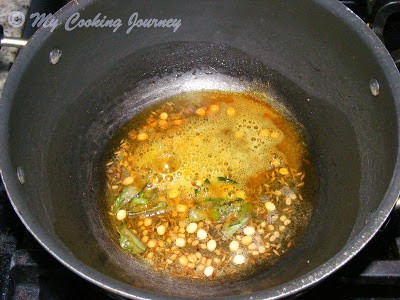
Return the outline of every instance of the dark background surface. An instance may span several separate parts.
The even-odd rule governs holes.
[[[12,209],[2,184],[0,184],[0,300],[19,299],[112,299],[113,297],[69,271],[48,254],[34,239],[26,230]],[[377,235],[358,256],[332,276],[312,289],[304,293],[299,298],[316,298],[329,297],[341,299],[353,299],[400,298],[400,209],[394,211],[385,225]],[[369,24],[383,41],[400,67],[400,1],[361,1],[341,1],[358,14],[365,22]],[[54,12],[67,1],[43,0],[32,0],[30,12]],[[25,29],[24,37],[29,38],[33,32],[32,26],[28,23]]]

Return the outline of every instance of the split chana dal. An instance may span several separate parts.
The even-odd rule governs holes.
[[[157,271],[184,278],[217,279],[232,276],[239,278],[272,264],[290,249],[298,236],[308,224],[312,209],[311,202],[303,193],[307,168],[309,164],[307,149],[298,126],[283,114],[266,102],[259,100],[254,94],[209,91],[179,94],[142,112],[126,125],[119,141],[106,165],[108,198],[110,202],[110,216],[118,234],[120,247]]]

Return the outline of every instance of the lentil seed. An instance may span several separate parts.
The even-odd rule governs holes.
[[[257,247],[255,243],[251,243],[248,247],[248,249],[252,251],[253,250],[257,249]]]
[[[243,230],[243,233],[248,236],[250,236],[254,234],[255,232],[255,231],[254,227],[248,226],[249,227],[245,227]]]
[[[192,233],[196,232],[198,225],[195,223],[191,223],[186,227],[186,231],[191,234]]]
[[[157,227],[157,234],[160,235],[164,235],[166,231],[166,229],[164,225],[161,225]]]
[[[232,252],[236,252],[239,248],[239,242],[235,240],[233,241],[231,241],[229,245],[229,247]]]
[[[128,186],[126,185],[130,185],[134,182],[134,178],[130,176],[128,177],[127,177],[123,180],[122,184],[123,182],[123,185]]]
[[[175,243],[177,247],[184,247],[186,243],[185,239],[184,239],[180,237],[176,239]]]
[[[201,229],[197,231],[197,236],[199,240],[203,240],[207,238],[207,234],[205,230]]]
[[[249,245],[251,243],[252,239],[252,237],[250,236],[244,236],[241,241],[243,245]]]
[[[164,113],[161,113],[159,118],[162,120],[164,120],[168,119],[168,114],[166,112],[162,112]]]
[[[176,189],[174,188],[168,191],[168,197],[171,198],[175,198],[179,195],[179,191]],[[179,211],[178,208],[177,211]]]
[[[215,240],[209,240],[207,243],[207,249],[210,251],[214,251],[217,245]]]
[[[180,258],[179,256],[179,260],[178,258],[180,264],[183,266],[186,266],[188,264],[188,260],[186,256],[181,256]]]
[[[276,210],[276,208],[275,204],[269,201],[265,203],[265,207],[268,211],[272,211]]]
[[[208,277],[212,276],[212,275],[214,272],[214,268],[211,266],[207,266],[204,270],[204,275]]]
[[[154,240],[150,240],[147,244],[148,247],[150,248],[154,248],[157,244],[158,243]]]
[[[236,110],[232,107],[228,107],[226,111],[226,113],[229,117],[233,117],[236,113]]]
[[[200,116],[204,116],[206,113],[206,112],[203,108],[199,108],[196,110],[196,114]]]
[[[195,254],[189,254],[191,255],[187,255],[189,256],[187,257],[190,262],[195,263],[197,260],[197,258]]]
[[[245,260],[245,257],[242,255],[235,255],[233,259],[233,263],[237,265],[244,264]]]
[[[214,112],[218,112],[220,109],[218,105],[212,104],[214,105],[211,105],[209,109],[211,110],[209,111],[216,113]]]
[[[120,221],[124,220],[127,216],[127,211],[123,209],[121,210],[119,210],[116,215],[117,219]]]
[[[143,225],[146,226],[150,226],[152,223],[152,219],[150,218],[145,218],[143,221]]]
[[[159,120],[158,123],[161,128],[166,128],[168,126],[168,122],[165,120]]]
[[[146,140],[148,137],[147,133],[141,133],[137,135],[137,140],[142,141]]]
[[[181,213],[183,213],[187,211],[188,209],[189,208],[185,205],[183,204],[179,204],[176,206],[176,210]]]

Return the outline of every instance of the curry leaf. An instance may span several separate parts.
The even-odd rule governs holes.
[[[200,221],[206,219],[207,216],[205,211],[198,207],[193,207],[189,212],[189,219],[191,222],[195,222]]]
[[[128,214],[130,217],[135,216],[139,216],[148,217],[157,215],[162,214],[166,212],[166,207],[168,206],[166,202],[160,201],[162,202],[157,203],[154,207],[148,208],[138,211],[132,212],[128,212]]]
[[[217,203],[222,205],[223,204],[231,204],[235,202],[243,202],[244,200],[240,198],[233,199],[216,198],[208,198],[203,200],[202,199],[202,203]]]
[[[248,202],[246,202],[242,204],[241,207],[240,212],[239,210],[239,215],[243,215],[247,213],[253,209],[253,205],[250,203]]]
[[[211,209],[210,216],[214,221],[218,221],[222,216],[222,214],[220,210],[220,207],[216,206]]]
[[[215,202],[220,203],[228,201],[231,201],[223,198],[208,198],[201,201],[204,203],[211,203]]]
[[[134,254],[139,254],[143,253],[146,249],[146,246],[140,241],[138,237],[137,237],[129,230],[125,227],[122,227],[118,229],[118,233],[120,234],[120,246],[125,250],[130,252]]]
[[[224,224],[222,231],[225,237],[231,237],[246,223],[249,219],[249,217],[243,217],[237,221],[230,223],[229,222]]]
[[[233,184],[237,184],[237,182],[231,179],[224,177],[217,177],[218,180],[224,182]]]
[[[130,202],[133,198],[137,197],[138,193],[138,192],[137,188],[133,186],[128,186],[130,187],[126,187],[119,195],[115,201],[112,208],[112,212],[115,213],[123,207],[130,203]]]
[[[209,201],[207,202],[211,202],[215,203],[210,212],[210,217],[215,221],[219,221],[222,217],[226,217],[232,213],[239,213],[239,215],[243,215],[250,211],[251,211],[252,207],[251,203],[247,202],[244,202],[244,200],[240,198],[235,199],[233,200],[229,200],[217,198],[208,198],[210,199],[205,199]]]

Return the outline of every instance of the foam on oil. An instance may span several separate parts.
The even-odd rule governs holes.
[[[155,170],[162,176],[172,176],[172,180],[162,182],[163,188],[168,189],[172,187],[179,188],[182,195],[188,195],[193,193],[193,182],[197,180],[203,181],[208,178],[214,178],[218,176],[226,176],[232,178],[240,184],[242,189],[246,189],[245,185],[250,177],[268,168],[272,168],[271,160],[276,159],[297,169],[301,166],[304,149],[300,134],[293,126],[286,122],[274,122],[274,119],[282,119],[271,106],[255,99],[252,95],[215,92],[199,92],[178,95],[167,100],[178,105],[188,101],[196,107],[209,106],[218,106],[218,110],[209,112],[206,116],[202,117],[195,116],[188,118],[186,123],[177,130],[172,129],[166,133],[153,133],[157,136],[150,137],[149,143],[139,144],[133,151],[135,173],[140,173],[141,168]]]

